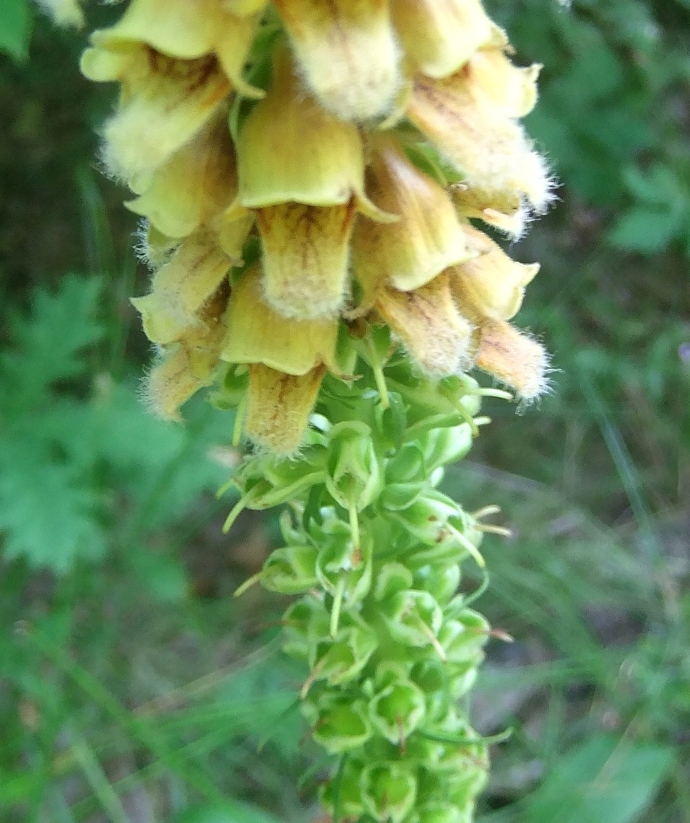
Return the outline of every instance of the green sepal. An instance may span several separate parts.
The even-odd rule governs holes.
[[[325,680],[331,685],[345,684],[354,680],[360,673],[378,646],[378,639],[374,630],[360,618],[353,614],[345,612],[341,617],[339,629],[335,638],[329,636],[330,625],[320,638],[311,646],[309,662],[314,680]]]
[[[319,583],[316,572],[317,549],[311,545],[293,545],[274,550],[265,562],[261,574],[261,581],[265,589],[287,595],[301,594],[308,591]]]
[[[317,580],[327,593],[333,594],[339,585],[343,585],[343,603],[346,608],[362,600],[370,591],[372,576],[372,546],[369,534],[363,535],[358,548],[353,545],[352,535],[348,524],[336,520],[331,523],[331,534],[324,534],[323,541],[318,541],[322,547],[318,553],[315,569]]]
[[[363,769],[360,780],[360,785],[364,807],[376,820],[394,823],[400,823],[412,809],[415,803],[417,786],[414,775],[401,763],[381,763],[368,765]]]
[[[401,564],[396,562],[388,562],[379,571],[375,579],[374,597],[377,601],[389,599],[398,593],[406,590],[412,588],[413,577],[412,573],[408,568]]]
[[[441,608],[433,596],[429,592],[408,590],[399,592],[381,603],[381,615],[391,636],[400,643],[417,647],[422,647],[430,645],[441,627],[443,618]]]
[[[407,678],[405,668],[389,666],[385,669],[380,665],[375,678],[377,690],[368,705],[369,717],[374,729],[392,743],[401,743],[424,721],[426,713],[426,703],[424,693]]]
[[[307,698],[303,704],[303,712],[311,727],[314,740],[332,754],[337,754],[360,748],[372,735],[372,728],[367,712],[367,706],[364,700],[354,700],[348,693],[335,695],[322,693],[315,698]]]
[[[367,507],[380,493],[382,486],[381,469],[373,444],[372,429],[364,423],[353,421],[339,423],[330,430],[329,437],[328,473],[325,482],[330,493],[339,504],[348,510],[354,507],[359,511]]]

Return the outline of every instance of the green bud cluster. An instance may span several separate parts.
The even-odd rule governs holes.
[[[386,328],[378,328],[354,344],[358,379],[325,378],[302,452],[290,459],[259,453],[247,456],[232,479],[243,495],[226,525],[245,507],[260,509],[289,503],[281,518],[283,544],[271,554],[260,573],[243,587],[258,579],[269,591],[300,596],[284,613],[284,652],[309,666],[301,695],[302,710],[316,742],[337,758],[329,781],[323,786],[322,801],[334,818],[397,823],[457,823],[472,820],[475,798],[487,782],[488,745],[471,727],[459,700],[472,688],[489,634],[488,622],[468,605],[473,598],[458,593],[462,564],[470,558],[484,567],[478,548],[483,534],[480,522],[438,489],[445,466],[466,456],[477,428],[481,389],[468,375],[433,381],[416,373],[407,358],[391,348]],[[227,382],[230,393],[236,376],[230,371]]]

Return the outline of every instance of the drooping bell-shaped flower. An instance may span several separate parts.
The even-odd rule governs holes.
[[[178,409],[201,388],[210,385],[213,381],[225,335],[225,327],[222,321],[227,303],[227,292],[220,288],[209,302],[204,305],[197,314],[196,323],[177,335],[178,339],[161,351],[161,357],[148,374],[145,383],[145,398],[152,410],[164,419],[181,420]]]
[[[524,221],[525,206],[541,212],[550,201],[551,183],[545,161],[533,148],[517,119],[529,112],[536,100],[536,79],[538,67],[523,69],[513,66],[499,47],[478,50],[459,71],[449,77],[435,80],[417,74],[406,115],[436,146],[441,153],[464,178],[457,188],[456,204],[467,216],[478,217],[515,233]]]
[[[539,271],[539,264],[523,264],[513,260],[487,235],[470,226],[467,231],[471,248],[475,251],[476,256],[464,263],[450,268],[448,272],[450,285],[455,301],[463,315],[475,323],[480,324],[487,320],[509,320],[519,311],[523,299],[525,288]]]
[[[541,397],[548,389],[549,357],[543,346],[531,337],[517,329],[508,322],[491,320],[481,326],[481,336],[476,358],[476,365],[481,369],[516,391],[521,400],[529,402]]]
[[[378,314],[390,327],[412,358],[427,375],[436,378],[457,374],[472,367],[473,332],[475,328],[459,311],[453,298],[448,274],[442,273],[425,285],[412,291],[404,292],[387,285],[377,291],[375,307]]]
[[[364,189],[364,159],[362,142],[357,126],[342,121],[322,109],[300,85],[287,49],[279,48],[274,61],[272,85],[266,97],[256,105],[242,126],[237,143],[239,182],[238,198],[231,212],[238,214],[251,210],[255,215],[262,242],[265,299],[281,316],[302,319],[335,316],[343,306],[348,289],[349,244],[356,211],[361,211],[375,219],[390,219],[367,198]]]
[[[364,305],[371,301],[380,285],[387,283],[400,291],[410,291],[426,284],[447,267],[467,260],[475,254],[468,246],[466,232],[467,224],[462,223],[450,198],[441,186],[407,159],[401,146],[392,138],[382,137],[372,140],[371,160],[367,172],[367,192],[375,204],[383,211],[397,215],[399,219],[391,223],[377,222],[364,217],[357,222],[353,237],[353,271],[364,291]]]
[[[200,226],[218,215],[229,206],[237,190],[237,180],[234,150],[227,126],[227,110],[223,107],[213,119],[198,132],[193,139],[181,147],[153,174],[147,187],[137,192],[138,196],[126,204],[131,211],[146,218],[151,226],[164,235],[171,238],[183,238],[198,230]]]
[[[201,233],[186,239],[163,266],[154,275],[151,294],[140,298],[135,298],[131,301],[142,316],[145,333],[150,340],[159,345],[166,345],[180,340],[190,329],[200,327],[199,313],[225,280],[231,266],[230,260],[207,233]]]
[[[255,266],[246,271],[233,288],[228,309],[226,338],[220,358],[229,363],[247,365],[249,369],[248,405],[244,430],[254,441],[278,453],[289,454],[299,447],[326,368],[337,370],[335,355],[338,326],[337,319],[294,320],[286,318],[274,311],[265,301],[262,294],[260,268]]]
[[[152,173],[194,136],[217,112],[234,86],[249,94],[258,93],[242,81],[241,70],[248,54],[258,21],[256,16],[236,16],[229,12],[221,0],[200,0],[192,4],[184,0],[169,0],[162,16],[157,0],[133,0],[122,17],[112,28],[95,31],[91,38],[92,46],[85,51],[81,63],[82,72],[91,80],[121,82],[121,92],[117,110],[104,127],[103,159],[110,172],[137,191],[149,185]]]
[[[274,0],[289,36],[303,77],[312,93],[322,106],[343,120],[364,120],[385,115],[391,107],[401,83],[400,52],[390,18],[388,0]]]

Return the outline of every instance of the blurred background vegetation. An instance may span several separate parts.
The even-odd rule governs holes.
[[[81,35],[55,31],[22,0],[1,0],[0,13],[0,622],[0,823],[259,823],[311,821],[318,813],[314,795],[325,765],[304,734],[294,699],[302,674],[279,655],[276,624],[285,603],[255,589],[236,602],[230,596],[236,585],[259,567],[276,538],[275,518],[245,514],[226,539],[219,530],[229,504],[213,497],[237,458],[229,447],[231,419],[200,404],[190,404],[186,427],[163,424],[145,413],[136,386],[150,354],[127,296],[144,293],[146,278],[130,251],[136,220],[119,205],[125,195],[97,171],[95,130],[108,111],[114,89],[93,88],[77,72]],[[513,726],[513,738],[494,748],[494,771],[480,811],[480,823],[689,823],[690,806],[690,0],[576,0],[568,9],[554,0],[495,0],[486,4],[512,35],[518,62],[543,62],[541,103],[527,123],[561,180],[559,205],[510,251],[519,258],[544,264],[518,320],[541,336],[554,356],[553,394],[521,415],[500,400],[487,405],[494,422],[478,441],[469,459],[448,472],[447,487],[471,509],[499,502],[515,535],[508,541],[490,537],[484,545],[492,586],[479,605],[516,642],[492,644],[474,700],[476,724],[485,735]],[[96,9],[91,22],[106,21],[115,9]]]

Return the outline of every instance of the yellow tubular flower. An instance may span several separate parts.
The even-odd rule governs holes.
[[[337,372],[336,355],[338,320],[318,320],[300,321],[287,319],[276,313],[262,298],[259,266],[246,271],[232,291],[227,318],[227,335],[220,357],[228,363],[249,365],[248,405],[245,432],[257,442],[279,453],[292,453],[300,445],[326,367]]]
[[[476,254],[467,246],[466,227],[459,220],[452,202],[442,187],[410,162],[393,139],[386,137],[373,140],[371,163],[367,173],[367,190],[375,204],[381,209],[399,216],[398,222],[384,224],[363,218],[358,221],[353,237],[353,271],[364,290],[364,304],[370,303],[379,285],[388,282],[397,289],[407,291],[423,286],[447,267],[467,260]]]
[[[419,72],[433,78],[441,78],[452,74],[465,64],[476,50],[502,38],[501,33],[486,14],[479,0],[391,0],[391,16],[408,58]]]
[[[237,202],[231,212],[237,214],[249,209],[255,212],[263,245],[264,291],[267,302],[282,316],[299,319],[335,316],[343,306],[348,286],[348,249],[356,208],[378,220],[391,218],[369,201],[364,192],[364,163],[362,141],[354,124],[342,122],[319,107],[301,88],[287,50],[279,49],[275,59],[272,85],[265,99],[258,103],[241,128],[237,144],[239,183]]]
[[[248,366],[249,374],[248,401],[244,426],[246,435],[259,445],[277,454],[290,455],[300,447],[325,371],[325,366],[317,366],[305,375],[297,376],[289,375],[260,364]]]
[[[474,327],[458,310],[453,299],[448,275],[444,273],[434,278],[430,283],[410,292],[402,292],[390,287],[385,287],[378,292],[375,308],[423,371],[430,377],[435,378],[456,374],[466,370],[472,366],[472,335]]]
[[[222,320],[227,302],[227,293],[221,289],[200,313],[198,325],[187,329],[177,342],[166,348],[161,360],[149,373],[145,386],[145,397],[152,411],[165,419],[181,420],[178,410],[197,390],[212,384],[225,334],[225,327]]]
[[[481,327],[481,336],[476,359],[476,365],[516,391],[521,399],[528,402],[536,399],[544,394],[548,388],[549,358],[544,348],[537,341],[522,333],[506,321],[488,321]]]
[[[228,12],[221,0],[199,0],[195,4],[184,0],[169,0],[163,15],[157,0],[133,0],[118,23],[111,28],[94,32],[91,38],[92,47],[86,50],[81,61],[82,72],[93,81],[120,81],[121,95],[116,114],[105,124],[103,158],[112,174],[126,182],[137,192],[150,185],[152,173],[193,137],[214,115],[228,96],[233,85],[246,94],[261,94],[242,81],[241,72],[254,36],[259,16],[235,16]]]
[[[471,246],[477,254],[475,258],[448,270],[453,297],[463,315],[476,323],[482,323],[485,319],[498,320],[509,320],[517,313],[522,303],[525,288],[537,274],[540,268],[539,264],[524,264],[513,261],[499,246],[486,235],[470,226],[467,231]]]
[[[198,328],[201,324],[199,313],[225,281],[232,263],[207,234],[201,234],[189,238],[183,242],[168,262],[161,267],[153,278],[152,292],[145,297],[132,299],[132,303],[142,316],[145,332],[151,341],[160,345],[165,345],[181,339],[191,329]]]
[[[320,104],[343,120],[363,120],[387,114],[401,84],[399,50],[389,16],[389,0],[274,0],[291,40],[303,77]]]
[[[227,208],[236,194],[237,184],[234,150],[227,126],[227,111],[223,106],[218,113],[191,141],[175,152],[163,166],[153,174],[149,186],[139,193],[139,197],[125,204],[131,211],[146,218],[155,229],[171,238],[183,238],[195,232],[201,225]]]
[[[533,149],[522,128],[515,119],[530,110],[536,100],[535,82],[538,68],[520,69],[512,66],[499,48],[478,51],[460,71],[445,79],[434,80],[418,75],[415,81],[407,112],[408,117],[438,148],[441,152],[463,175],[463,185],[459,188],[460,200],[464,200],[470,208],[469,216],[489,217],[488,222],[500,223],[503,214],[506,227],[510,226],[509,218],[517,214],[525,201],[536,211],[542,211],[550,200],[551,184],[544,160]]]

